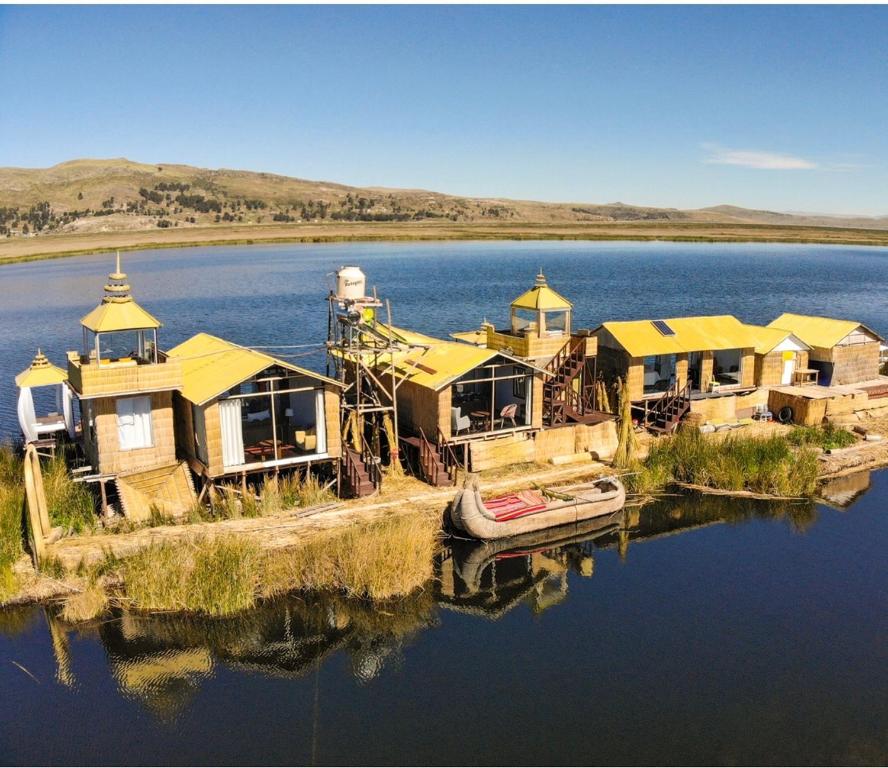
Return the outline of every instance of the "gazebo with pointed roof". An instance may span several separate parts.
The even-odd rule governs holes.
[[[571,330],[570,317],[573,304],[549,286],[541,269],[537,275],[533,287],[511,302],[511,328],[513,334],[530,334],[540,337],[569,335]]]
[[[115,271],[109,274],[109,282],[104,286],[105,294],[100,304],[81,319],[84,336],[84,357],[93,358],[101,365],[124,362],[151,363],[157,362],[157,329],[163,324],[133,300],[126,275],[121,268],[119,251],[116,258]]]
[[[14,378],[19,391],[17,410],[20,427],[26,443],[38,440],[43,436],[66,431],[73,437],[74,429],[71,402],[71,391],[65,386],[68,377],[64,370],[52,364],[39,348],[30,365]],[[54,387],[56,411],[42,416],[36,416],[32,388]]]

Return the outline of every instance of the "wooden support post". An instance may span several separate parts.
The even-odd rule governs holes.
[[[103,477],[99,482],[100,487],[101,501],[101,506],[103,515],[107,516],[108,512],[108,506],[106,489],[105,484],[105,480]]]

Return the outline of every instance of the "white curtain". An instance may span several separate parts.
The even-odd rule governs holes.
[[[223,463],[225,467],[239,466],[245,463],[243,440],[242,419],[241,413],[243,401],[239,399],[219,400],[219,405],[222,442]]]
[[[326,442],[325,403],[324,398],[324,390],[321,389],[316,392],[316,426],[317,442],[316,449],[317,453],[321,454],[325,453],[327,449]]]
[[[151,396],[140,396],[142,397],[124,398],[118,399],[116,404],[119,446],[121,450],[128,450],[152,447],[151,421]]]
[[[26,444],[37,439],[36,419],[32,393],[30,387],[21,387],[19,394],[17,408],[19,422]]]
[[[70,439],[74,440],[76,435],[73,414],[72,399],[73,397],[70,388],[64,384],[60,384],[60,389],[62,404],[62,410],[67,431]]]

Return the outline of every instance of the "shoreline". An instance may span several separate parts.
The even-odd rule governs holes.
[[[535,223],[491,224],[417,223],[407,225],[383,223],[220,226],[81,234],[48,235],[0,241],[0,265],[71,257],[105,252],[197,247],[298,243],[484,241],[572,241],[746,243],[796,244],[888,247],[888,230],[857,229],[833,227],[790,227],[754,224],[654,222],[567,224]]]
[[[84,567],[93,566],[109,554],[123,559],[160,542],[187,542],[203,536],[213,538],[230,534],[247,535],[264,551],[286,551],[334,531],[341,530],[358,521],[375,521],[407,515],[441,517],[456,488],[425,489],[417,481],[416,485],[405,487],[390,496],[378,496],[344,502],[315,511],[310,508],[287,510],[270,516],[197,523],[183,523],[139,529],[125,533],[102,533],[66,538],[52,546],[51,556],[68,571],[65,577],[57,578],[34,570],[29,554],[23,555],[13,569],[23,581],[19,592],[0,606],[0,610],[28,605],[52,603],[84,590],[76,573]],[[819,488],[824,483],[839,477],[888,468],[888,443],[862,444],[840,454],[823,454],[817,479]],[[566,467],[541,467],[529,475],[507,476],[485,482],[484,490],[505,492],[526,486],[528,482],[561,483],[578,480],[614,468],[608,463],[593,462]],[[743,491],[739,492],[686,484],[682,493],[700,493],[740,499],[752,499],[778,502],[787,498]],[[818,496],[808,498],[792,498],[795,502],[828,503]]]

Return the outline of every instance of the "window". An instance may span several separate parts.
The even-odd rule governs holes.
[[[118,399],[116,403],[119,446],[121,450],[129,450],[152,447],[151,406],[151,396]]]

